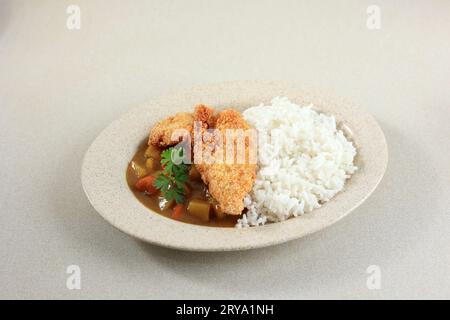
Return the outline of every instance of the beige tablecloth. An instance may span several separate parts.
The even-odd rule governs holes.
[[[377,7],[367,9],[372,2],[359,0],[335,1],[198,1],[100,1],[96,0],[50,1],[1,0],[0,9],[0,298],[410,298],[450,298],[450,40],[450,1],[377,1]],[[275,247],[247,252],[203,254],[178,252],[140,243],[110,226],[92,209],[83,193],[80,182],[81,160],[89,144],[106,125],[131,108],[169,91],[204,83],[244,79],[285,80],[318,87],[351,99],[367,108],[378,120],[386,135],[390,153],[389,166],[385,178],[370,199],[338,224],[306,238]],[[68,290],[66,268],[77,265],[81,273],[81,290]],[[381,281],[374,287],[372,282],[373,270],[379,271]]]

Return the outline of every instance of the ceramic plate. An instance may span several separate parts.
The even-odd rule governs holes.
[[[241,250],[268,246],[299,238],[322,229],[338,221],[360,205],[374,190],[384,174],[387,164],[387,145],[382,131],[373,117],[364,110],[344,100],[326,95],[291,84],[276,82],[241,81],[201,86],[167,95],[131,111],[109,125],[95,140],[86,153],[82,167],[82,184],[88,199],[101,216],[118,229],[141,240],[158,245],[185,250],[200,251],[218,251]],[[290,219],[283,222],[245,229],[205,227],[183,223],[170,219],[151,211],[138,201],[128,187],[125,176],[127,165],[139,146],[147,137],[150,129],[157,121],[181,111],[192,111],[194,106],[199,103],[208,104],[217,108],[233,107],[241,111],[251,106],[269,102],[274,96],[285,96],[299,105],[313,104],[315,109],[329,115],[334,115],[339,125],[353,141],[357,148],[358,153],[355,162],[359,169],[347,182],[343,191],[322,207],[300,217]]]

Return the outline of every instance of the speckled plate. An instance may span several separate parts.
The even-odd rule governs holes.
[[[249,249],[273,245],[299,238],[322,229],[338,221],[360,205],[374,190],[380,181],[386,169],[388,156],[385,138],[378,124],[369,113],[347,101],[294,85],[280,82],[241,81],[201,86],[167,95],[131,111],[109,125],[95,140],[86,153],[82,167],[82,184],[88,199],[101,216],[118,229],[141,240],[158,245],[185,250],[200,251],[224,251]],[[359,169],[347,182],[344,190],[321,208],[305,215],[282,222],[259,227],[242,229],[205,227],[183,223],[162,216],[143,206],[128,188],[125,177],[127,165],[141,142],[147,137],[149,130],[156,121],[180,111],[192,111],[195,104],[204,103],[218,108],[233,107],[241,111],[262,102],[267,103],[275,96],[286,96],[292,101],[300,105],[313,103],[315,109],[330,115],[334,115],[339,123],[356,145],[358,152],[355,162]]]

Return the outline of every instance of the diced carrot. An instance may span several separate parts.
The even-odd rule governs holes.
[[[157,191],[157,190],[153,185],[154,182],[156,178],[153,176],[146,176],[146,177],[139,179],[135,185],[135,188],[139,191],[144,192],[142,191],[146,191],[149,193],[153,193]]]
[[[157,192],[159,190],[153,185],[154,179],[151,183],[147,184],[146,191],[149,194],[153,194]]]
[[[177,219],[181,218],[182,215],[184,210],[184,206],[181,204],[177,204],[173,209],[172,217],[173,219]]]

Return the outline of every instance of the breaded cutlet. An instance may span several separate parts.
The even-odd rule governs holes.
[[[241,164],[236,163],[236,158],[232,164],[222,163],[210,163],[212,164],[202,163],[196,164],[196,168],[199,172],[211,195],[218,203],[219,207],[224,213],[232,215],[240,215],[244,208],[243,200],[246,194],[251,191],[256,175],[256,164],[249,164],[247,159],[245,163]],[[221,111],[215,120],[215,128],[221,131],[223,139],[223,145],[226,145],[225,131],[228,129],[241,129],[246,130],[251,128],[239,112],[232,109]],[[211,141],[203,143],[203,150],[207,149],[209,143],[215,143],[215,141]],[[249,155],[249,144],[246,140],[245,147],[245,153]],[[233,144],[236,151],[236,135],[233,138]],[[212,157],[219,154],[213,153]],[[219,155],[224,156],[224,152]]]

